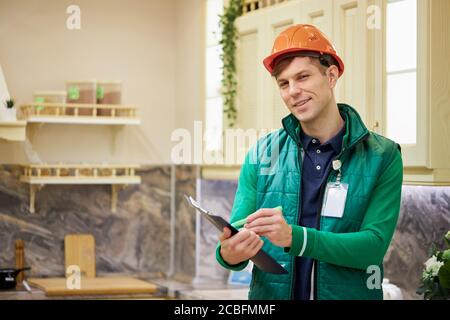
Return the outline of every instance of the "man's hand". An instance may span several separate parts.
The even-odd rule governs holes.
[[[262,208],[247,217],[247,222],[244,226],[245,229],[255,232],[257,235],[266,237],[270,241],[275,245],[282,247],[290,247],[292,242],[292,227],[287,224],[282,214],[281,210],[277,209],[270,209]]]
[[[231,237],[231,230],[225,227],[223,232],[219,238],[221,245],[220,253],[223,259],[230,265],[234,265],[249,259],[256,255],[256,254],[262,247],[264,243],[263,241],[255,232],[244,229],[246,228],[241,229],[238,233]]]

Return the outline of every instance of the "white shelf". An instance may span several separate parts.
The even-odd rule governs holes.
[[[29,123],[73,124],[106,125],[138,125],[142,122],[136,115],[136,107],[123,105],[89,104],[55,103],[32,103],[34,104],[23,105],[20,107],[25,120]]]
[[[13,141],[25,141],[26,137],[26,121],[0,121],[0,138],[3,139]]]
[[[38,185],[47,184],[141,184],[141,177],[78,177],[27,177],[21,176],[20,181],[25,183]]]
[[[38,130],[45,124],[89,125],[93,125],[109,126],[113,128],[112,141],[112,150],[115,151],[116,139],[119,131],[125,126],[136,125],[140,125],[141,121],[137,116],[137,107],[126,105],[90,104],[58,103],[33,103],[20,106],[21,116],[28,126],[28,137],[32,143],[37,130]]]
[[[103,185],[107,184],[112,186],[111,203],[111,211],[116,213],[117,205],[117,194],[119,190],[131,184],[141,184],[141,177],[135,174],[140,165],[132,164],[119,165],[99,164],[29,164],[27,165],[22,165],[22,174],[19,181],[30,185],[30,212],[35,213],[35,196],[37,191],[45,185],[52,185],[99,184]]]
[[[38,116],[34,115],[26,118],[26,122],[31,123],[42,123],[65,124],[79,124],[102,125],[138,125],[142,122],[137,118],[119,117],[81,116]]]

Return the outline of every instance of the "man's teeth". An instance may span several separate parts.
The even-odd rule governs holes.
[[[308,102],[310,99],[310,98],[303,100],[295,104],[294,106],[297,107],[301,106]]]

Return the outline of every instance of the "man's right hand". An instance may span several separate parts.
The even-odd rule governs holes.
[[[231,237],[231,230],[225,227],[223,232],[219,238],[221,245],[220,253],[225,262],[231,265],[235,265],[251,258],[261,249],[264,243],[262,239],[255,232],[242,228],[238,233]]]

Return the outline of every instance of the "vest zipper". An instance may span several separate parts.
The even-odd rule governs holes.
[[[303,148],[300,142],[297,143],[298,150],[298,154],[299,174],[299,183],[298,192],[297,205],[295,219],[295,223],[298,224],[300,216],[299,217],[299,212],[301,208],[301,192],[302,170],[302,164],[303,160],[302,153]],[[292,268],[293,280],[291,283],[291,300],[295,299],[294,295],[296,276],[296,257],[292,257]]]
[[[324,195],[326,187],[330,179],[331,174],[334,170],[331,167],[330,169],[325,180],[325,182],[321,187],[319,197],[319,201],[320,205],[317,212],[316,224],[317,230],[320,230],[321,217],[321,213]],[[314,281],[314,300],[317,300],[317,284],[318,270],[318,266],[317,259],[313,259],[313,263],[314,275],[313,273]],[[338,157],[334,157],[333,161],[338,159]]]
[[[320,195],[319,197],[320,201],[320,207],[318,208],[316,224],[317,230],[321,230],[321,211],[323,203],[324,193],[327,185],[330,179],[331,173],[335,171],[331,168],[328,173],[326,179],[325,184],[321,186]],[[341,151],[332,161],[340,159],[343,157],[344,152],[348,153],[350,149],[351,149],[361,141],[367,139],[370,134],[365,134],[358,139],[354,142],[347,148],[343,147]],[[319,270],[319,264],[316,258],[313,260],[314,270],[314,300],[317,300],[318,297],[317,292],[317,281]]]

